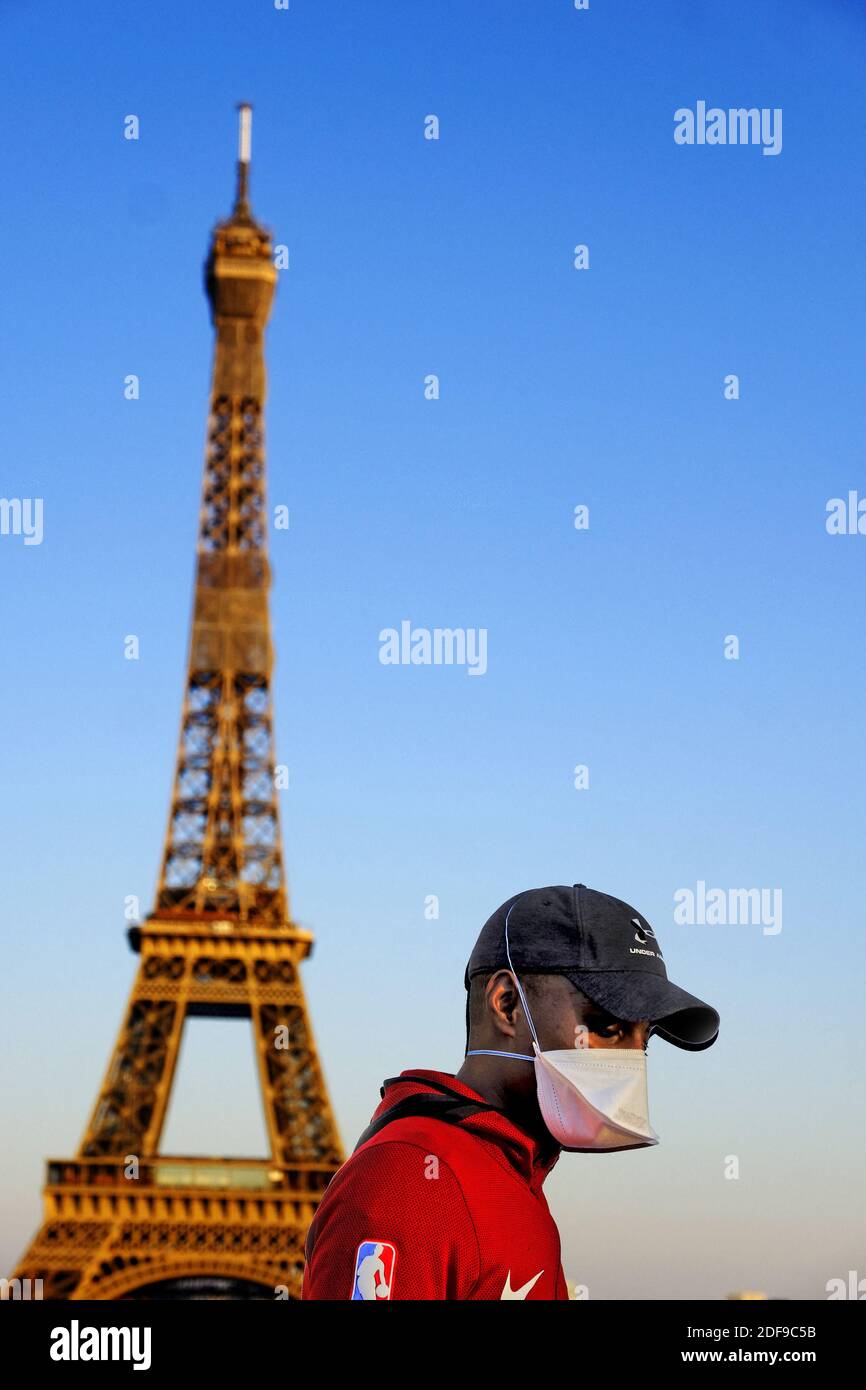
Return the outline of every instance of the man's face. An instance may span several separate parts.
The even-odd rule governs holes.
[[[627,1021],[619,1019],[597,1004],[562,975],[534,976],[528,992],[529,1006],[538,1036],[541,1051],[561,1050],[576,1047],[646,1049],[651,1029],[649,1020]],[[511,1036],[515,1050],[531,1053],[533,1039],[522,1003],[509,971],[500,971],[487,983],[488,1002],[496,1020],[497,1030]],[[527,993],[525,978],[521,983]]]

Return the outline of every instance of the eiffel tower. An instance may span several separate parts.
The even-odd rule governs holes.
[[[314,939],[290,919],[283,868],[273,746],[263,405],[266,391],[263,340],[277,278],[270,233],[253,219],[248,199],[252,109],[244,103],[241,110],[237,191],[233,212],[214,229],[205,274],[216,338],[199,529],[194,607],[176,770],[155,909],[128,937],[140,960],[125,1018],[77,1157],[48,1161],[43,1223],[14,1277],[41,1281],[45,1299],[300,1297],[305,1229],[343,1156],[298,973]],[[186,1018],[192,1016],[251,1019],[271,1154],[263,1160],[160,1155],[160,1143]]]

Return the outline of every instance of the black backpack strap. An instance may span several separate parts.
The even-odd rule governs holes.
[[[483,1112],[503,1113],[496,1107],[461,1096],[444,1086],[437,1085],[435,1089],[445,1094],[422,1093],[411,1095],[397,1102],[385,1112],[373,1120],[362,1133],[355,1146],[355,1151],[391,1123],[404,1118],[413,1117],[433,1118],[451,1124],[457,1124],[470,1115]],[[391,1079],[391,1081],[423,1080],[425,1085],[435,1085],[424,1078],[405,1077]],[[386,1082],[382,1092],[390,1082]]]
[[[409,1073],[386,1079],[380,1089],[380,1095],[384,1098],[385,1092],[388,1087],[400,1084],[404,1082],[420,1084],[451,1097],[466,1099],[450,1087],[440,1082],[435,1081],[423,1076]]]

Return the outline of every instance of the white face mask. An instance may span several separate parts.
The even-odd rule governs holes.
[[[541,1053],[536,1041],[534,1063],[539,1104],[546,1127],[565,1149],[606,1152],[654,1145],[660,1141],[649,1123],[646,1060],[642,1050],[580,1047]]]
[[[470,1050],[466,1055],[492,1055],[534,1062],[538,1101],[544,1123],[552,1135],[563,1148],[580,1151],[607,1152],[655,1145],[660,1139],[649,1123],[646,1060],[644,1052],[636,1049],[581,1047],[542,1052],[524,993],[512,965],[508,943],[508,920],[506,916],[505,941],[508,961],[533,1037],[534,1056],[487,1049]]]

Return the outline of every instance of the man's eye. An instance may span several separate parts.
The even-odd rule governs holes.
[[[597,1020],[591,1024],[591,1030],[601,1036],[610,1037],[615,1036],[622,1033],[622,1025],[615,1021],[606,1023],[601,1020]]]

